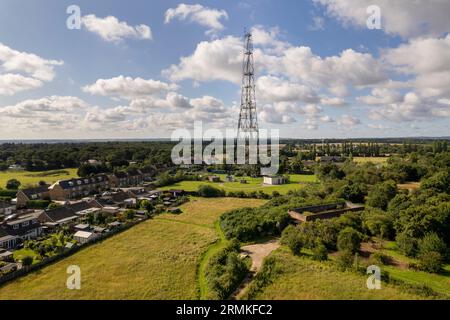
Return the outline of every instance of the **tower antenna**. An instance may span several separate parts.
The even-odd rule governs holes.
[[[252,32],[245,32],[244,52],[242,74],[241,101],[238,128],[238,138],[242,136],[246,138],[258,138],[258,125],[256,105],[255,90],[254,66]]]

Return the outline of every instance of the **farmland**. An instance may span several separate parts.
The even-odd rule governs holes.
[[[77,169],[65,169],[59,170],[37,172],[33,172],[22,170],[11,170],[0,172],[0,188],[4,188],[8,180],[12,179],[16,179],[20,181],[22,187],[29,185],[36,185],[40,181],[44,181],[49,184],[64,179],[69,179],[73,177],[77,177]]]
[[[124,232],[85,249],[65,259],[34,273],[19,279],[0,288],[0,299],[195,299],[199,297],[197,268],[208,248],[220,238],[213,224],[223,212],[240,207],[261,205],[265,201],[250,199],[195,199],[181,207],[183,213],[179,215],[165,214],[144,222]],[[68,290],[65,285],[67,277],[66,268],[71,265],[78,265],[81,269],[81,290]]]
[[[371,162],[375,164],[384,164],[387,162],[388,158],[389,157],[353,157],[353,161],[359,164],[370,162]]]
[[[290,183],[282,185],[271,186],[263,185],[263,178],[253,178],[249,177],[237,178],[235,182],[225,182],[226,175],[217,175],[221,178],[221,182],[197,181],[184,181],[161,188],[162,190],[175,189],[182,189],[186,191],[196,191],[200,185],[212,185],[223,189],[228,192],[245,191],[243,192],[262,191],[269,194],[275,191],[279,192],[281,194],[285,194],[290,190],[297,190],[303,188],[305,184],[310,183],[317,182],[316,176],[312,175],[303,175],[294,174],[290,175]],[[241,178],[248,182],[245,184],[240,183]]]

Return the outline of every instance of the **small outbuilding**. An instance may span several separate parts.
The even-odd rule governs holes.
[[[287,183],[287,179],[285,177],[279,176],[265,176],[263,182],[264,184],[269,185],[281,185]]]
[[[74,234],[74,238],[78,243],[83,244],[88,242],[94,239],[96,236],[94,233],[85,231],[79,231]]]

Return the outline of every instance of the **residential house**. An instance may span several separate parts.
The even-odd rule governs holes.
[[[12,216],[8,217],[1,223],[0,228],[0,247],[6,249],[10,249],[15,247],[18,243],[20,241],[28,240],[36,238],[41,235],[42,231],[42,226],[38,218],[42,213],[42,211],[34,211],[34,210],[20,215],[16,214]]]
[[[17,202],[16,204],[17,208],[22,208],[26,207],[28,201],[39,200],[50,200],[50,198],[49,185],[42,185],[36,187],[19,190],[17,193]]]
[[[0,199],[0,216],[4,215],[5,216],[11,215],[16,209],[16,206],[10,203],[10,201],[1,201]]]
[[[65,180],[61,180],[55,183],[49,187],[50,195],[51,199],[54,200],[66,201],[66,200],[79,198],[98,193],[109,189],[111,185],[107,175],[103,174],[101,174],[91,177],[73,179]]]
[[[340,163],[344,161],[344,159],[340,156],[324,156],[320,157],[320,163],[326,163],[324,164],[333,163]]]
[[[56,227],[60,227],[66,225],[72,225],[77,221],[78,217],[74,211],[70,207],[66,206],[56,208],[52,209],[44,210],[39,217],[39,221],[46,226],[51,228]]]
[[[210,182],[219,182],[221,181],[219,176],[209,176],[208,179]]]

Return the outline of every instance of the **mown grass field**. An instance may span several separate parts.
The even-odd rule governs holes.
[[[353,157],[353,161],[357,163],[364,163],[371,162],[375,164],[385,164],[387,161],[388,157]]]
[[[33,172],[21,170],[16,170],[0,171],[0,188],[5,188],[7,181],[11,179],[18,179],[21,183],[21,187],[24,187],[28,185],[37,185],[40,181],[44,181],[50,184],[59,180],[68,179],[75,177],[77,177],[77,169],[70,168],[72,169],[55,170],[51,171]]]
[[[165,214],[142,223],[124,232],[85,249],[63,260],[8,284],[0,288],[0,299],[158,299],[195,299],[199,297],[197,269],[205,253],[219,238],[213,224],[223,212],[241,207],[262,205],[264,201],[252,199],[202,199],[198,198],[181,206],[183,213],[179,215]],[[81,269],[81,290],[67,290],[66,285],[67,276],[66,270],[69,265],[78,265]]]
[[[197,191],[200,185],[211,185],[223,189],[228,192],[233,191],[242,191],[247,192],[258,191],[260,190],[266,193],[270,194],[274,191],[277,191],[281,194],[285,194],[290,190],[297,190],[303,188],[306,183],[317,182],[317,177],[314,175],[290,175],[290,183],[282,185],[274,186],[263,185],[263,178],[257,178],[245,177],[241,178],[237,177],[235,182],[226,182],[225,177],[227,175],[219,175],[222,182],[217,182],[215,183],[207,181],[185,181],[161,188],[161,190],[176,189],[182,189],[186,191]],[[245,179],[248,184],[242,184],[238,181],[241,179]]]
[[[400,291],[397,287],[383,283],[381,290],[369,290],[366,285],[367,277],[356,273],[339,271],[329,262],[316,262],[307,257],[299,257],[293,256],[287,248],[282,247],[274,252],[271,256],[275,257],[277,267],[281,271],[271,284],[265,287],[255,298],[259,300],[282,300],[286,299],[301,300],[383,300],[424,299],[424,297]]]

